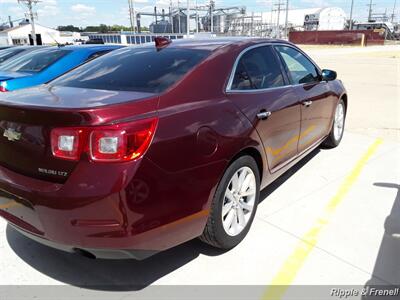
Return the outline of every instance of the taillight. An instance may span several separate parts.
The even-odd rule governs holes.
[[[77,128],[57,128],[52,130],[51,135],[52,152],[55,157],[71,160],[79,160],[82,152],[87,152],[92,161],[112,162],[119,161],[128,161],[136,159],[142,156],[148,148],[154,135],[158,120],[156,119],[148,119],[127,123],[113,125],[97,127]]]
[[[5,87],[0,85],[0,92],[8,92],[8,91]]]

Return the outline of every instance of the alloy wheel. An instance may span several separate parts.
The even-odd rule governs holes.
[[[336,141],[339,141],[340,140],[343,133],[344,127],[345,114],[344,110],[345,111],[343,103],[339,103],[339,104],[336,109],[335,115],[334,126],[334,137]]]
[[[231,236],[236,236],[241,233],[248,223],[251,217],[254,207],[256,196],[256,179],[253,171],[248,167],[242,167],[234,173],[229,183],[225,193],[222,208],[222,216],[223,226],[226,233]]]

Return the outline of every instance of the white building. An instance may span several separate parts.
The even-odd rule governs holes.
[[[295,28],[299,29],[303,27],[308,30],[343,30],[345,27],[347,17],[345,12],[342,8],[336,7],[328,7],[326,8],[319,8],[303,9],[289,10],[288,15],[288,22],[289,26]],[[263,23],[278,24],[278,12],[274,12],[268,12],[262,13],[262,17]],[[279,15],[279,23],[282,27],[285,25],[286,15],[286,11],[282,10]]]
[[[37,41],[44,45],[48,45],[60,43],[60,44],[71,43],[75,40],[80,38],[80,33],[71,33],[67,35],[57,30],[43,26],[39,24],[35,24],[35,29],[37,37]],[[30,36],[32,28],[30,24],[25,24],[20,26],[12,27],[0,32],[0,45],[30,45]]]

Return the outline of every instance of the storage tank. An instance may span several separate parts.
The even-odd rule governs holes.
[[[345,11],[341,8],[337,7],[329,7],[325,8],[319,8],[301,9],[289,10],[288,15],[288,23],[290,27],[293,27],[298,29],[303,28],[306,30],[341,30],[345,29],[346,19],[347,19]],[[264,23],[270,23],[273,25],[277,24],[278,14],[275,10],[275,12],[266,12],[262,13],[262,19]],[[279,23],[282,27],[285,25],[286,11],[282,9],[279,16]]]
[[[341,30],[345,29],[346,19],[347,19],[345,11],[341,8],[337,7],[330,7],[326,8],[323,8],[319,13],[319,21],[318,30]]]
[[[172,33],[172,24],[169,22],[165,20],[161,20],[156,23],[154,22],[150,24],[149,29],[151,33]]]
[[[234,13],[224,13],[214,14],[213,17],[213,32],[218,33],[227,33],[229,29],[231,22],[236,18],[242,14]],[[204,30],[206,31],[210,31],[211,29],[211,19],[208,15],[201,18],[201,22]]]

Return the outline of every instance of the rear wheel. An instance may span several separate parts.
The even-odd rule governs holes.
[[[254,159],[250,156],[242,156],[232,163],[225,172],[218,186],[212,203],[208,222],[200,239],[205,242],[215,247],[226,249],[233,248],[243,240],[249,230],[254,218],[259,200],[260,178],[258,167]]]
[[[340,143],[342,139],[344,131],[346,114],[346,108],[343,100],[341,99],[338,104],[336,108],[334,120],[331,131],[329,135],[323,143],[322,146],[329,148],[333,148],[337,147]]]

